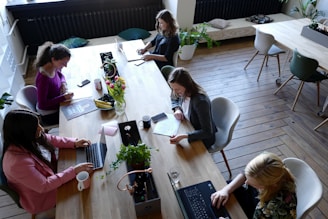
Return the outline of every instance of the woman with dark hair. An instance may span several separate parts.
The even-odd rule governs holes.
[[[35,83],[37,88],[37,109],[41,116],[42,123],[48,125],[59,124],[59,104],[64,101],[72,99],[73,93],[67,91],[65,76],[61,73],[61,69],[66,66],[69,61],[71,56],[70,52],[68,48],[61,44],[54,44],[51,42],[46,42],[41,46],[39,50],[35,61],[35,65],[38,70]]]
[[[276,154],[268,152],[264,152],[251,160],[246,166],[244,173],[240,173],[235,179],[223,188],[211,195],[211,199],[213,206],[219,207],[226,204],[231,193],[234,193],[241,206],[249,218],[258,219],[266,218],[289,219],[296,219],[296,213],[297,200],[296,195],[296,184],[293,176],[280,158]],[[254,196],[257,192],[250,192],[246,190],[257,190],[258,194]],[[246,184],[247,189],[243,188],[243,184]]]
[[[179,37],[177,32],[178,28],[178,25],[171,12],[166,9],[159,11],[156,17],[156,21],[155,28],[158,33],[154,39],[146,44],[144,48],[137,51],[141,54],[145,54],[143,58],[147,61],[154,60],[159,68],[160,69],[165,65],[169,65],[174,66],[173,57],[174,53],[178,50],[180,42],[179,41]],[[155,46],[154,50],[151,54],[146,54],[147,50]]]
[[[4,144],[2,160],[3,172],[7,179],[8,185],[18,193],[20,197],[20,203],[23,208],[30,213],[35,214],[49,210],[55,207],[57,188],[76,177],[79,172],[84,171],[93,172],[93,163],[82,163],[68,168],[61,172],[57,172],[57,159],[55,153],[55,148],[76,148],[89,146],[91,142],[85,139],[69,138],[49,135],[45,133],[40,123],[37,115],[33,112],[25,110],[11,110],[5,117],[3,125],[3,132]]]
[[[208,148],[214,144],[215,140],[215,132],[217,131],[216,127],[212,118],[211,109],[211,103],[209,98],[203,89],[193,80],[188,71],[184,68],[179,67],[174,69],[169,76],[168,82],[172,90],[172,95],[171,100],[175,118],[179,120],[183,120],[186,119],[190,121],[193,126],[195,130],[189,133],[185,134],[181,134],[174,136],[170,138],[171,143],[176,144],[183,139],[187,138],[189,142],[197,140],[202,140],[205,146]]]

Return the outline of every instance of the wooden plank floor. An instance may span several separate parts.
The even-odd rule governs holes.
[[[259,68],[263,58],[259,55],[248,67],[246,71],[242,70],[255,51],[253,47],[253,37],[234,40],[223,41],[220,47],[208,49],[203,46],[198,47],[192,61],[183,61],[179,60],[178,65],[189,69],[193,77],[200,85],[204,87],[211,99],[221,95],[233,100],[240,108],[241,116],[234,133],[232,142],[224,149],[234,177],[242,170],[248,161],[263,151],[269,151],[278,154],[281,158],[290,157],[297,157],[306,161],[317,173],[323,183],[324,191],[323,199],[316,208],[312,210],[307,218],[318,219],[328,218],[328,195],[327,191],[328,181],[328,166],[327,162],[328,150],[328,124],[320,128],[317,132],[313,131],[314,127],[324,119],[317,116],[328,93],[328,81],[321,82],[321,107],[316,106],[316,86],[312,84],[305,84],[294,113],[290,108],[296,93],[298,81],[291,82],[276,95],[272,95],[277,86],[274,82],[278,76],[277,64],[275,58],[269,59],[268,67],[264,67],[260,80],[256,81]],[[0,192],[0,218],[29,218],[28,214],[15,206],[7,196]],[[226,178],[228,178],[228,174],[220,152],[213,154],[213,160]],[[282,75],[282,81],[286,80],[290,73],[287,64]],[[27,84],[34,83],[34,73],[28,73]],[[282,69],[287,54],[281,57]],[[324,114],[328,117],[328,109]]]

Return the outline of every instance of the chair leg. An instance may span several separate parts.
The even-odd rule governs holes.
[[[249,61],[244,68],[245,71],[248,66],[259,52],[258,50],[252,57]]]
[[[35,213],[34,215],[33,213],[31,216],[31,219],[35,219],[36,217]]]
[[[291,110],[294,111],[295,106],[297,101],[299,97],[305,82],[303,81],[301,81],[301,82],[298,89],[297,93],[292,106]]]
[[[320,81],[315,82],[317,83],[317,106],[321,105],[320,104]]]
[[[328,118],[326,118],[326,119],[314,128],[314,132],[315,131],[326,123],[328,123]]]
[[[229,173],[229,180],[231,180],[232,176],[231,170],[226,157],[224,152],[223,149],[220,151],[222,155],[224,160]]]
[[[258,82],[263,68],[264,64],[266,59],[268,59],[268,56],[264,56],[264,57],[260,70],[258,74],[257,81]]]
[[[275,57],[277,57],[278,68],[279,78],[281,77],[280,62],[279,54]]]
[[[274,94],[278,93],[292,78],[293,80],[294,75],[292,75],[277,89],[274,93]]]

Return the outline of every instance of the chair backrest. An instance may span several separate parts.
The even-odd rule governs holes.
[[[16,96],[15,100],[16,102],[20,107],[28,109],[32,111],[36,112],[37,96],[37,89],[35,86],[31,85],[27,85],[19,90]]]
[[[22,207],[20,204],[20,199],[19,194],[8,186],[6,177],[5,177],[2,166],[2,157],[0,160],[0,189],[7,193],[13,200],[19,208],[23,208]]]
[[[240,116],[240,112],[238,107],[234,102],[227,98],[223,97],[217,97],[211,101],[211,105],[212,115],[214,122],[218,130],[216,137],[216,142],[214,148],[215,146],[217,150],[217,147],[224,148],[231,140],[234,129],[238,121]]]
[[[304,161],[297,158],[287,158],[283,160],[283,161],[286,166],[291,172],[294,175],[296,183],[297,207],[297,219],[303,218],[311,209],[315,207],[322,197],[323,193],[323,190],[321,182],[317,175],[311,167]]]
[[[293,55],[290,64],[290,69],[291,73],[297,77],[301,80],[306,80],[314,74],[319,65],[317,60],[307,57],[301,54],[296,49],[293,51]]]
[[[262,54],[266,55],[271,47],[273,45],[275,41],[274,37],[270,34],[269,34],[262,32],[258,29],[256,29],[256,34],[254,42],[254,47],[258,50],[260,54]]]
[[[174,67],[177,67],[178,57],[179,48],[175,53],[174,51],[173,58],[173,63]]]
[[[167,81],[170,74],[175,68],[175,67],[170,65],[166,65],[161,68],[161,72],[166,81]]]

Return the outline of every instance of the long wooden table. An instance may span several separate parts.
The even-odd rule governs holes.
[[[143,115],[154,115],[161,112],[171,113],[170,96],[170,89],[153,60],[138,66],[127,62],[125,58],[113,44],[72,49],[72,56],[67,68],[63,70],[70,85],[76,92],[89,94],[96,98],[101,96],[102,92],[95,91],[93,82],[77,91],[76,84],[87,78],[91,80],[102,76],[102,70],[98,69],[101,64],[99,53],[111,51],[117,62],[119,74],[126,79],[126,114],[121,116],[116,116],[114,111],[102,111],[98,110],[68,121],[61,111],[59,131],[61,136],[87,137],[95,143],[99,138],[98,131],[103,123],[115,120],[119,122],[135,120],[140,121]],[[180,178],[181,186],[187,186],[207,180],[211,180],[215,186],[217,190],[223,187],[227,183],[201,141],[190,144],[186,141],[181,142],[181,146],[169,144],[169,137],[152,134],[155,123],[148,131],[138,128],[143,142],[159,150],[158,152],[153,149],[151,164],[154,179],[161,201],[161,212],[141,218],[163,218],[178,219],[183,217],[167,175],[168,170],[173,166],[178,166],[182,173]],[[119,219],[136,218],[135,210],[132,196],[126,192],[119,191],[116,187],[118,180],[126,171],[126,166],[122,164],[120,168],[106,175],[110,171],[109,164],[114,161],[121,142],[119,131],[114,137],[106,136],[106,140],[108,149],[105,166],[102,170],[97,170],[92,176],[90,189],[78,192],[76,179],[67,183],[58,189],[57,197],[56,218],[98,219],[107,218]],[[58,171],[75,164],[75,152],[71,148],[59,151]],[[226,206],[232,218],[242,219],[247,218],[233,196]],[[183,123],[178,130],[182,133],[192,129],[189,123]],[[121,186],[128,182],[127,178]],[[137,44],[143,41],[136,41]]]

